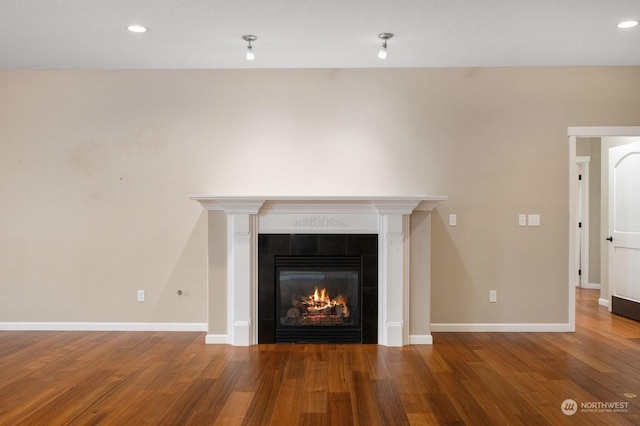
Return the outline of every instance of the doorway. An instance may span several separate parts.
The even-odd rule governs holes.
[[[569,147],[569,171],[570,175],[569,184],[570,207],[569,213],[569,321],[571,330],[575,330],[575,289],[580,283],[579,276],[576,272],[580,266],[578,228],[579,218],[578,203],[574,200],[578,200],[579,188],[579,180],[574,178],[578,175],[578,166],[577,143],[579,139],[588,138],[640,137],[640,127],[568,127]],[[604,260],[601,264],[601,295],[599,301],[601,305],[607,306],[610,310],[611,291],[608,285],[608,262]],[[599,243],[604,244],[603,234],[608,232],[608,226],[603,228],[599,235],[592,235],[592,238],[597,238]],[[604,246],[601,258],[607,259],[608,247]],[[606,205],[603,210],[608,210]]]

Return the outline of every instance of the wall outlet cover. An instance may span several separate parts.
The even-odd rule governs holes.
[[[520,214],[518,217],[518,225],[522,227],[527,226],[527,215],[525,214]]]
[[[528,217],[528,226],[540,226],[540,215],[538,214],[529,214]]]

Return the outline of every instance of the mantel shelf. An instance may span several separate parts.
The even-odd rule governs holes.
[[[255,214],[264,210],[271,212],[287,211],[292,212],[316,211],[365,212],[369,211],[383,213],[410,214],[413,210],[428,211],[432,210],[437,203],[448,200],[448,196],[416,195],[409,196],[191,196],[190,199],[197,201],[207,210],[222,210],[228,213],[242,213]]]

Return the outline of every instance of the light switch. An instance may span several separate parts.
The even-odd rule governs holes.
[[[143,290],[138,290],[137,295],[137,301],[140,302],[144,302],[145,300],[145,291]]]
[[[540,215],[538,214],[529,214],[528,217],[528,226],[540,226]]]
[[[450,214],[449,217],[449,226],[456,226],[457,224],[457,215],[455,214]]]

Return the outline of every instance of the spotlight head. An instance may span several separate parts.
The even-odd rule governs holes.
[[[386,59],[387,55],[387,44],[388,40],[392,38],[394,34],[390,33],[381,33],[377,36],[382,40],[383,40],[383,43],[378,53],[378,58],[382,59]]]
[[[258,39],[255,35],[244,35],[243,34],[242,39],[248,43],[248,45],[246,51],[246,60],[247,60],[251,61],[255,59],[255,55],[252,49],[252,44],[250,44]]]

